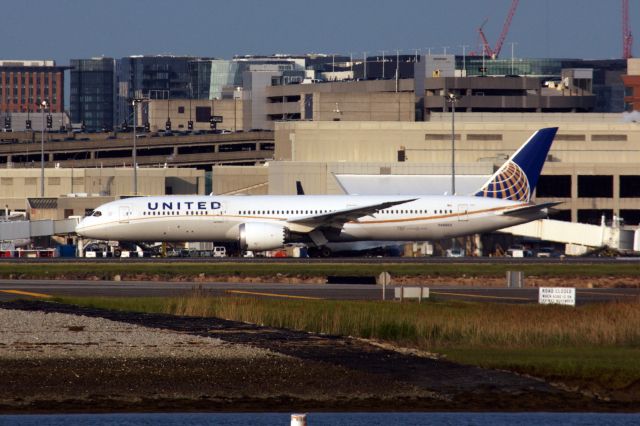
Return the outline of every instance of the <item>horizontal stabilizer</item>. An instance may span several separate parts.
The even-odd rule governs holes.
[[[502,215],[521,216],[525,216],[530,213],[538,212],[544,209],[553,207],[563,202],[548,202],[546,203],[537,204],[531,205],[527,205],[508,210],[503,211]]]

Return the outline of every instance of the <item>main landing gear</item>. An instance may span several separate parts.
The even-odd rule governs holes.
[[[319,257],[326,258],[331,257],[332,253],[332,251],[329,247],[325,246],[321,246],[319,247],[309,247],[307,251],[309,257]]]

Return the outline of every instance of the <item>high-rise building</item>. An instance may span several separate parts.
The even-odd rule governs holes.
[[[69,67],[57,66],[53,60],[0,60],[0,112],[5,113],[35,111],[39,109],[42,101],[47,100],[48,108],[51,112],[62,112],[64,108],[64,71]]]
[[[116,61],[116,78],[117,82],[116,95],[117,99],[116,106],[116,120],[118,124],[131,123],[132,117],[132,111],[131,98],[163,99],[187,99],[191,95],[189,62],[199,59],[194,57],[159,55],[157,56],[133,56],[122,58]]]
[[[102,57],[89,59],[74,59],[70,60],[71,69],[70,92],[70,111],[72,123],[83,124],[87,130],[105,130],[112,129],[114,125],[115,99],[115,59]]]

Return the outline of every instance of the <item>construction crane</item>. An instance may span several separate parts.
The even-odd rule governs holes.
[[[503,45],[506,39],[512,20],[514,16],[520,0],[513,0],[508,14],[504,23],[502,31],[494,48],[492,49],[484,33],[483,28],[486,23],[488,19],[486,19],[478,29],[479,36],[480,36],[483,48],[483,55],[487,55],[494,59],[498,58]]]
[[[632,49],[633,37],[630,30],[629,21],[629,0],[622,0],[622,18],[623,54],[623,59],[628,59],[632,57]]]

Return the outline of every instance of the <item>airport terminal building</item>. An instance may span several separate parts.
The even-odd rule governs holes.
[[[537,190],[537,201],[562,201],[555,219],[599,224],[602,215],[609,219],[615,215],[623,218],[628,225],[640,224],[640,124],[632,122],[623,122],[621,114],[491,114],[457,113],[456,118],[456,170],[459,175],[490,176],[536,129],[558,125],[559,131],[544,168]],[[449,191],[449,182],[441,176],[451,176],[451,113],[434,114],[430,122],[283,122],[276,125],[274,161],[268,163],[268,194],[295,194],[297,181],[301,181],[307,194],[339,194],[345,192],[338,179],[343,175],[366,175],[374,178],[396,175],[407,176],[413,187],[403,187],[403,193],[441,193]],[[396,193],[400,190],[392,185],[385,189],[376,183],[372,191]],[[432,180],[415,181],[415,175],[432,175]],[[214,189],[222,186],[214,169]],[[256,175],[254,184],[264,182],[264,176]],[[220,180],[230,179],[228,169]],[[263,165],[248,168],[264,169]],[[230,181],[224,184],[228,191]]]

